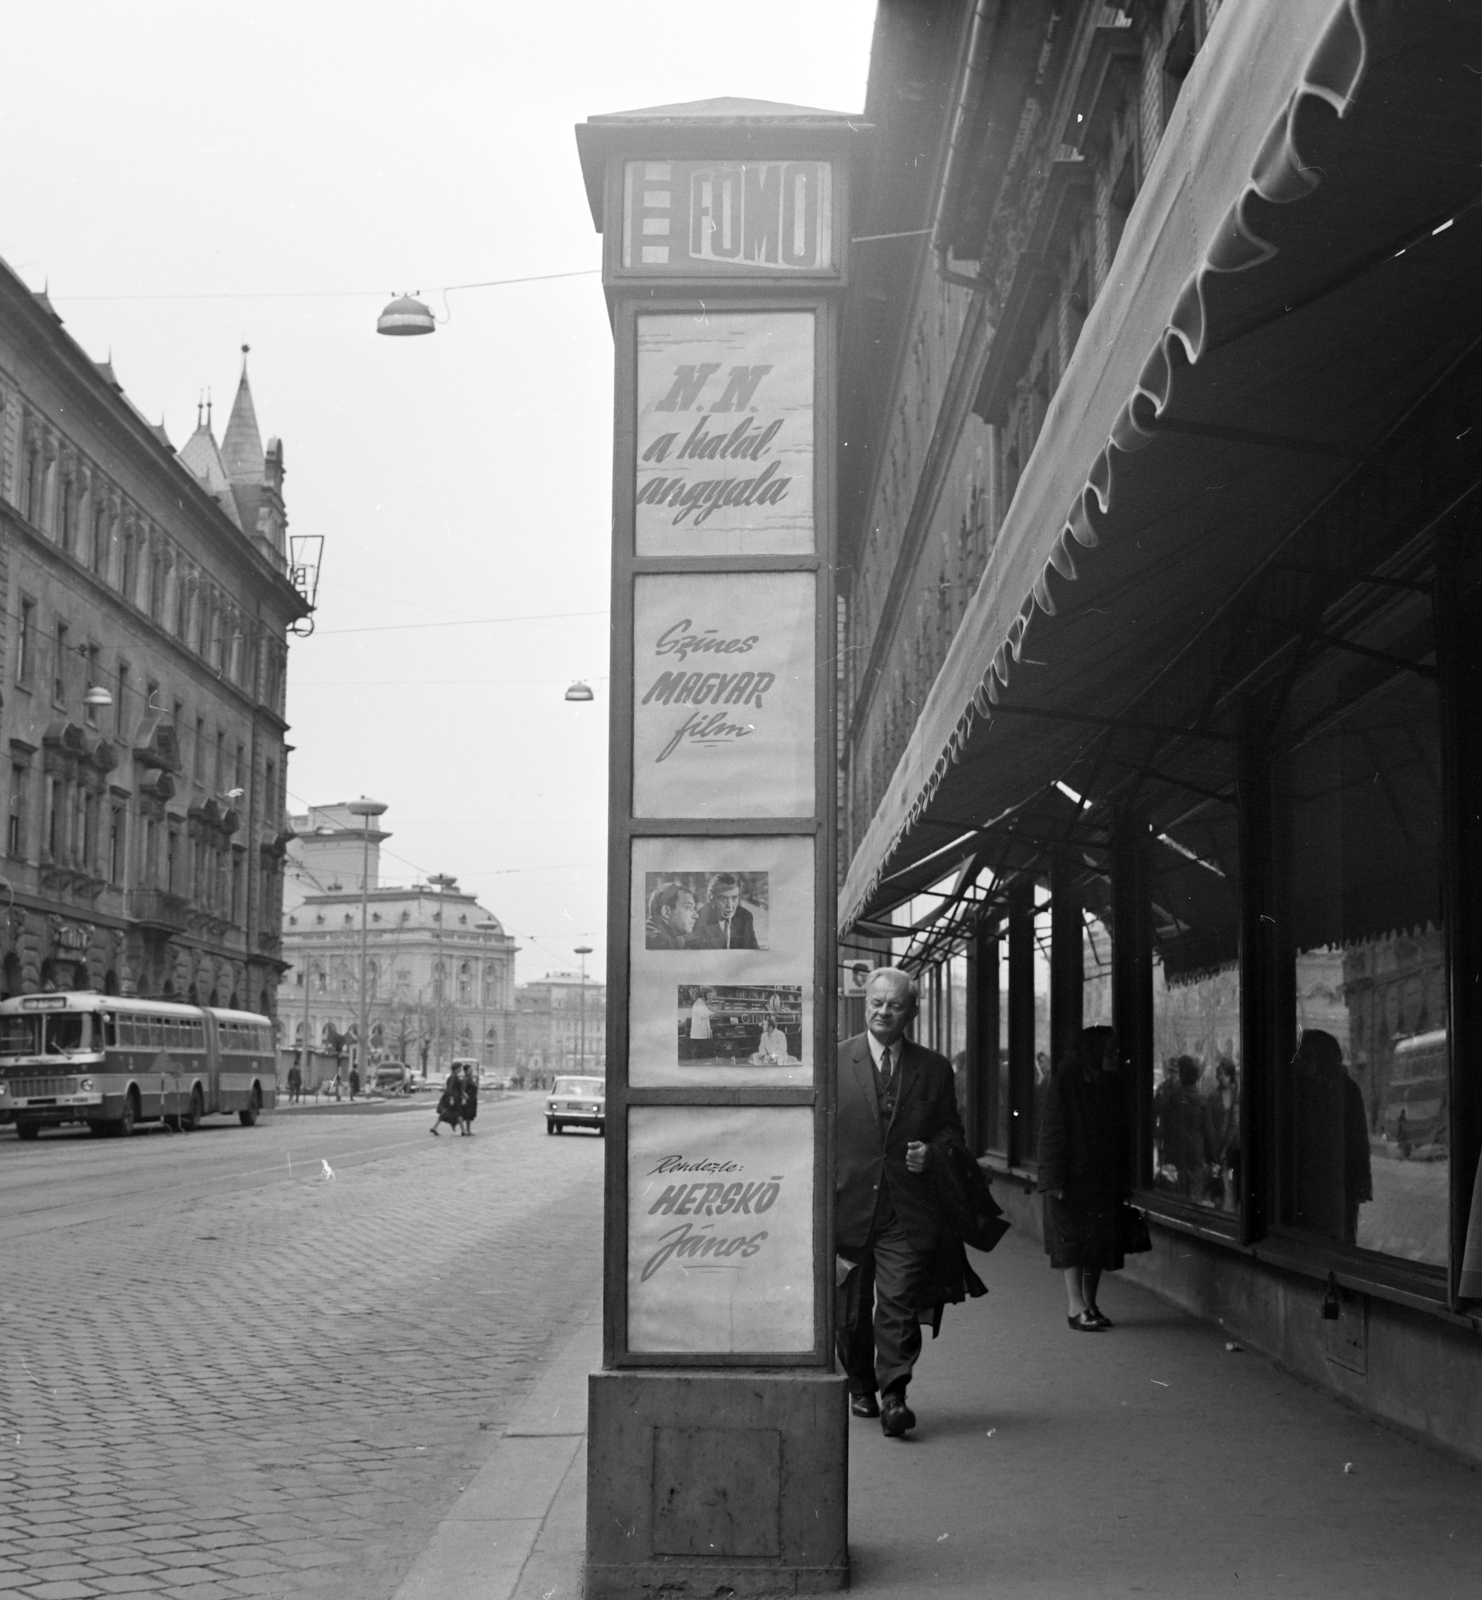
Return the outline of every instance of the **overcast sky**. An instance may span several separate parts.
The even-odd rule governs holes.
[[[874,6],[867,0],[750,0],[740,6],[657,0],[522,4],[507,0],[431,0],[414,8],[375,1],[54,0],[6,10],[6,89],[0,104],[0,253],[34,289],[46,284],[67,328],[96,359],[109,354],[131,399],[180,446],[193,428],[198,394],[212,391],[218,440],[235,390],[244,341],[262,433],[284,439],[290,533],[325,536],[316,634],[290,651],[288,784],[293,808],[368,794],[389,804],[383,876],[394,882],[453,872],[520,941],[519,980],[575,964],[573,945],[594,944],[593,972],[604,971],[611,399],[611,336],[596,276],[451,293],[451,320],[430,339],[377,339],[374,318],[391,291],[418,290],[443,314],[442,285],[597,268],[600,259],[577,163],[572,125],[595,113],[731,94],[853,111],[862,107]],[[564,703],[563,690],[580,677],[597,691],[592,707]]]

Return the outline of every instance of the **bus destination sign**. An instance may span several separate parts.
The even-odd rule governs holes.
[[[748,276],[831,275],[837,272],[833,223],[832,164],[821,161],[717,161],[631,161],[625,167],[622,266],[627,269],[672,276]]]

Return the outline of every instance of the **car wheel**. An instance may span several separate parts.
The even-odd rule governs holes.
[[[16,1124],[17,1137],[21,1140],[29,1142],[38,1139],[41,1127],[40,1122],[28,1120],[18,1120]]]
[[[250,1096],[249,1105],[238,1112],[240,1124],[246,1127],[252,1127],[257,1123],[262,1107],[261,1091],[259,1086],[254,1083]]]
[[[597,1124],[596,1128],[599,1138],[605,1138],[605,1121]]]
[[[557,1126],[553,1118],[547,1118],[547,1130],[548,1136],[556,1134]]]

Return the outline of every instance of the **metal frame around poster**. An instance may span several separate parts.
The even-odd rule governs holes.
[[[608,1089],[604,1327],[604,1365],[611,1368],[829,1368],[832,1364],[832,1145],[831,1082],[834,1042],[835,918],[829,913],[834,894],[835,622],[834,586],[837,315],[843,272],[829,287],[726,280],[697,287],[609,280],[616,347],[613,528],[608,965],[608,993],[622,998],[608,1007]],[[658,836],[774,837],[781,835],[814,839],[813,1086],[629,1088],[628,1004],[631,972],[631,846],[636,838]],[[683,1106],[810,1107],[814,1114],[812,1223],[814,1344],[807,1352],[647,1352],[628,1349],[628,1113],[630,1107]],[[780,818],[633,818],[633,709],[634,581],[642,575],[678,573],[738,574],[809,571],[816,575],[814,816]],[[635,466],[637,431],[637,323],[644,314],[805,311],[814,315],[814,553],[809,555],[636,556],[635,551]],[[621,162],[609,174],[609,206],[621,179]],[[842,176],[835,183],[835,206],[842,210]]]

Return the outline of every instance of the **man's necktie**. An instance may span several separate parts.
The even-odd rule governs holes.
[[[893,1054],[893,1047],[887,1046],[882,1051],[878,1069],[880,1089],[884,1093],[888,1093],[891,1086],[894,1065]]]

